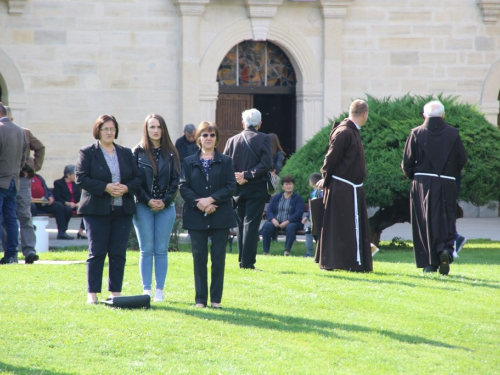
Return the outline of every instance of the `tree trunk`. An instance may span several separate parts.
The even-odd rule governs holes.
[[[383,230],[397,223],[410,222],[410,206],[408,197],[400,197],[394,201],[393,205],[389,207],[382,207],[369,219],[370,233],[370,239],[372,243],[378,246],[380,242],[380,238]]]

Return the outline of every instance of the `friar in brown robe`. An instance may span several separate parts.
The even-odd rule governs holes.
[[[410,195],[411,219],[415,259],[417,268],[424,268],[424,272],[439,272],[444,275],[449,273],[450,263],[454,260],[452,255],[456,236],[456,203],[457,197],[456,178],[466,163],[467,159],[466,151],[460,138],[458,129],[450,126],[444,121],[444,106],[438,101],[431,101],[424,106],[424,114],[425,120],[422,125],[412,130],[406,143],[402,165],[402,170],[407,177],[413,180]]]
[[[351,104],[348,118],[339,123],[334,124],[330,137],[329,146],[321,171],[323,179],[318,182],[317,186],[325,188],[324,201],[325,210],[322,229],[318,240],[315,257],[315,261],[321,269],[329,270],[368,271],[373,270],[369,233],[369,228],[365,195],[362,185],[366,175],[366,165],[364,151],[360,135],[359,128],[366,123],[368,116],[368,104],[361,100],[356,100]]]

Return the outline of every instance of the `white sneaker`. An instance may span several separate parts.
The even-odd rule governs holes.
[[[164,300],[163,294],[163,290],[157,289],[155,291],[154,302],[163,302]]]
[[[151,297],[152,295],[152,294],[151,290],[143,290],[143,295],[147,295]]]
[[[371,247],[371,249],[372,257],[379,252],[379,248],[377,248],[374,244],[370,243]]]

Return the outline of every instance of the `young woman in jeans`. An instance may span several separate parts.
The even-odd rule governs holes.
[[[142,184],[136,195],[136,207],[137,211],[133,218],[140,248],[140,260],[139,265],[143,288],[143,294],[151,296],[152,274],[154,262],[156,286],[154,297],[154,302],[164,301],[163,291],[168,267],[168,249],[171,233],[176,216],[174,201],[178,189],[179,181],[180,165],[178,153],[172,142],[167,129],[165,121],[160,115],[151,114],[146,117],[143,127],[142,141],[133,150],[142,179]]]

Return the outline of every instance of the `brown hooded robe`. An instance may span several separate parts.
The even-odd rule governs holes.
[[[360,265],[357,260],[357,246],[355,222],[355,210],[354,189],[352,185],[331,177],[334,175],[357,185],[362,184],[366,176],[366,167],[364,151],[359,131],[354,122],[346,118],[341,124],[335,123],[330,136],[329,149],[325,157],[323,166],[321,170],[324,180],[325,193],[324,198],[325,211],[323,221],[323,226],[318,241],[314,262],[319,263],[320,268],[330,270],[337,269],[353,271],[373,271],[369,234],[369,228],[366,203],[363,187],[356,188],[358,204]]]
[[[455,179],[461,171],[467,160],[466,151],[460,138],[458,129],[450,126],[440,117],[432,117],[425,120],[423,125],[413,129],[406,143],[402,166],[403,171],[408,178],[413,179],[410,195],[411,219],[415,259],[417,268],[439,265],[439,254],[446,249],[452,255],[456,234],[456,208],[457,192]],[[442,177],[420,175],[416,173],[434,174]]]

